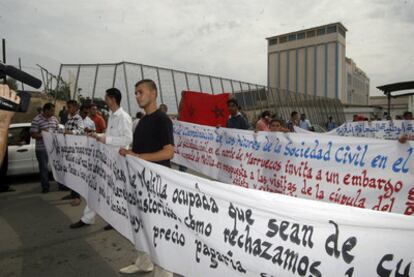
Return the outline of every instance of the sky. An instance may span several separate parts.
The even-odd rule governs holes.
[[[98,63],[128,61],[218,76],[260,84],[267,84],[267,37],[340,21],[348,30],[346,40],[346,56],[352,58],[361,69],[365,71],[370,79],[370,95],[380,95],[377,86],[389,83],[412,80],[414,75],[414,0],[343,1],[323,0],[314,1],[302,0],[279,1],[261,0],[250,1],[244,0],[233,1],[163,0],[142,1],[136,0],[63,0],[57,1],[49,0],[26,1],[22,0],[0,0],[0,37],[7,40],[8,64],[17,64],[17,58],[21,56],[24,67],[34,69],[37,63],[57,74],[60,63]]]

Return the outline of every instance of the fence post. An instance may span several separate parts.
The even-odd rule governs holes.
[[[243,102],[244,104],[244,108],[247,109],[247,103],[244,97],[243,89],[241,83],[242,82],[238,82],[240,87],[240,94],[242,97]]]
[[[115,87],[115,85],[117,70],[118,64],[115,64],[114,72],[113,76],[113,80],[112,87]]]
[[[176,103],[177,111],[177,115],[178,113],[178,109],[179,107],[177,93],[176,84],[174,75],[174,71],[172,69],[171,71],[172,77],[174,90]]]
[[[44,75],[42,68],[40,68],[41,75],[42,79],[45,92],[47,91],[46,86]]]
[[[158,88],[160,93],[161,103],[165,104],[164,103],[162,89],[161,81],[160,76],[159,69],[160,68],[156,67],[157,78],[159,86]]]
[[[59,84],[61,79],[62,65],[62,64],[60,65],[59,74],[57,80],[57,82],[55,92],[55,99],[54,104],[56,104],[58,90],[59,88]]]
[[[220,82],[222,91],[221,93],[222,93],[226,92],[224,90],[223,80],[224,79],[220,78]]]
[[[214,95],[214,89],[211,77],[210,75],[209,78],[211,90],[212,95]]]
[[[234,92],[233,80],[229,80],[231,87],[232,93],[232,97],[234,97],[235,91]]]
[[[144,79],[144,73],[142,64],[140,64],[141,78],[141,80]]]
[[[72,99],[75,99],[77,94],[78,85],[78,81],[80,72],[80,68],[81,66],[79,63],[77,70],[77,72],[75,82],[73,97]]]
[[[129,93],[128,80],[126,71],[126,67],[125,63],[121,64],[123,65],[124,76],[125,82],[126,93],[128,106],[128,111],[131,116],[131,107]]]
[[[184,72],[186,84],[187,90],[191,90],[189,88],[189,84],[188,79],[187,72]]]
[[[99,68],[99,64],[96,65],[94,80],[93,88],[92,93],[92,102],[93,104],[94,100],[96,89],[96,85],[98,74]]]
[[[202,92],[203,91],[201,81],[200,75],[197,73],[198,81],[199,82],[200,92]]]

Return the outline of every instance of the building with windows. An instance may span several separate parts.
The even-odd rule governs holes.
[[[361,104],[361,99],[364,98],[364,104],[368,104],[369,84],[369,80],[365,73],[356,67],[355,63],[351,60],[346,58],[346,35],[347,29],[340,22],[321,26],[271,37],[267,38],[268,44],[268,86],[275,88],[310,95],[320,96],[335,99],[339,99],[342,103],[346,103],[350,104],[355,103]],[[366,96],[362,96],[362,91],[367,91]]]
[[[346,86],[346,93],[347,99],[342,103],[352,104],[365,105],[369,105],[369,87],[370,81],[365,72],[358,68],[353,60],[349,58],[345,58],[346,64],[346,76],[347,81]]]
[[[402,116],[404,112],[409,111],[413,112],[414,110],[414,97],[413,95],[407,96],[409,95],[400,97],[394,98],[392,98],[390,104],[391,112],[390,116],[394,119],[398,116]],[[376,106],[380,107],[382,113],[381,116],[385,118],[386,113],[387,115],[388,104],[388,100],[387,96],[372,96],[369,98],[369,102],[370,106]]]

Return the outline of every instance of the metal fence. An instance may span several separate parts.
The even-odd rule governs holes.
[[[38,64],[35,65],[22,62],[22,61],[19,57],[17,63],[8,63],[11,65],[38,79],[42,80],[42,85],[40,88],[41,91],[48,93],[54,90],[57,84],[57,76],[56,76],[50,72],[44,67]],[[33,91],[33,88],[24,84],[24,83],[16,80],[17,89],[24,90]]]
[[[159,102],[168,105],[168,114],[177,114],[182,91],[187,90],[215,94],[226,92],[230,93],[236,98],[251,122],[255,122],[263,110],[269,110],[285,120],[289,119],[292,111],[306,114],[313,124],[324,126],[330,115],[338,123],[344,122],[345,118],[342,105],[339,100],[310,95],[302,94],[261,85],[201,74],[129,62],[123,62],[114,64],[61,64],[57,87],[59,86],[59,82],[64,82],[69,86],[72,99],[84,98],[95,99],[103,99],[107,88],[116,87],[126,94],[120,105],[132,115],[141,110],[136,103],[134,93],[134,84],[141,79],[151,79],[155,81],[158,87],[159,97]]]

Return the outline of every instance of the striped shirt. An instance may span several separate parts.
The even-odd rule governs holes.
[[[68,116],[68,120],[65,124],[65,131],[72,131],[72,133],[76,135],[83,134],[84,132],[84,125],[82,117],[78,114],[73,115],[75,116]]]
[[[57,131],[58,129],[58,119],[54,116],[49,117],[51,118],[46,118],[43,114],[42,112],[35,117],[31,123],[30,133],[41,133],[42,130],[51,131]],[[36,150],[44,150],[46,149],[42,138],[36,138]]]

